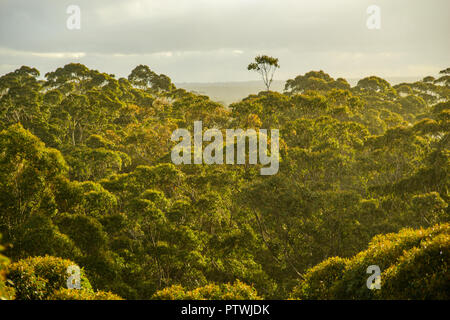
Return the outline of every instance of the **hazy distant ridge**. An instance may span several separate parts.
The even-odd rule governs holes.
[[[197,83],[194,82],[190,83],[176,83],[176,86],[208,96],[213,100],[228,105],[231,103],[239,101],[249,95],[265,90],[262,81],[237,81],[235,82],[225,82]],[[414,77],[388,77],[384,78],[393,85],[403,82],[413,82],[421,79],[420,78]],[[286,80],[274,80],[270,90],[282,92],[283,91]],[[355,78],[347,79],[351,86],[355,86],[360,79]]]

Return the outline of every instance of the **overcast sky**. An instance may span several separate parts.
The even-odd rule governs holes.
[[[268,54],[279,58],[281,67],[274,78],[284,80],[311,70],[323,70],[335,77],[357,78],[368,75],[418,77],[435,74],[450,65],[450,36],[450,0],[305,0],[86,0],[0,0],[0,74],[10,72],[23,65],[36,67],[43,74],[69,62],[79,62],[104,72],[126,77],[137,64],[145,64],[157,72],[166,74],[176,82],[213,82],[255,80],[259,77],[245,69],[256,54]],[[66,12],[68,5],[78,5],[81,11],[81,30],[70,30],[65,26],[69,16]],[[381,8],[381,29],[369,30],[366,25],[368,15],[366,10],[373,3]]]

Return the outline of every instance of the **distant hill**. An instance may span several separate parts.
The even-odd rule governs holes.
[[[262,82],[263,81],[238,81],[234,82],[222,82],[200,83],[176,83],[176,86],[190,91],[209,96],[214,101],[227,105],[241,100],[251,94],[255,94],[266,89]],[[393,85],[403,82],[412,82],[422,79],[419,77],[389,77],[384,78]],[[285,83],[285,80],[274,80],[271,87],[273,91],[283,92]],[[355,78],[346,79],[352,86],[356,85],[359,79]]]
[[[186,89],[186,90],[209,96],[213,100],[227,105],[241,100],[251,94],[255,94],[266,89],[261,81],[238,81],[236,82],[228,82],[206,83],[177,83],[176,86]],[[282,92],[284,88],[285,81],[280,80],[272,82],[271,90]]]

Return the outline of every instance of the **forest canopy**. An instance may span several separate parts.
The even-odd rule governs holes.
[[[264,91],[251,95],[227,107],[204,96],[176,87],[168,76],[154,72],[148,66],[138,65],[127,78],[119,78],[72,62],[42,76],[37,69],[25,66],[0,77],[0,229],[2,248],[0,255],[0,298],[33,299],[418,299],[449,299],[449,172],[450,164],[449,137],[450,105],[449,68],[416,82],[393,85],[376,75],[363,78],[353,88],[344,78],[335,79],[323,71],[311,71],[287,81],[284,92]],[[260,176],[258,165],[174,165],[170,158],[172,132],[179,127],[192,131],[194,121],[203,121],[203,130],[237,128],[248,129],[275,128],[280,130],[280,165],[278,173],[272,176]],[[81,268],[81,290],[70,290],[65,286],[66,268],[73,263]],[[368,290],[366,268],[374,263],[381,268],[382,290]]]

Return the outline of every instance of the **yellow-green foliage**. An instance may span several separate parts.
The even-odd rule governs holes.
[[[387,299],[450,299],[450,274],[449,270],[450,244],[450,235],[448,234],[440,234],[433,238],[427,239],[421,242],[420,247],[415,247],[405,252],[399,259],[397,264],[390,267],[383,273],[383,277],[384,285],[380,291],[380,297]]]
[[[14,289],[10,287],[7,286],[6,274],[6,270],[10,262],[8,258],[0,254],[0,300],[7,300],[14,299]],[[0,245],[0,252],[4,250],[4,247]],[[1,241],[1,237],[0,235],[0,239]]]
[[[64,288],[57,290],[46,299],[51,300],[122,300],[124,299],[110,292],[99,291],[95,292],[91,290],[81,289],[79,290],[75,289],[71,289]]]
[[[334,296],[330,290],[331,286],[340,278],[349,260],[338,257],[333,257],[322,262],[310,269],[308,271],[305,275],[305,279],[302,281],[302,285],[295,287],[292,293],[292,297],[302,297],[302,299],[330,299]]]
[[[426,229],[404,229],[397,233],[376,236],[370,243],[368,249],[347,260],[336,258],[331,258],[308,270],[300,284],[292,291],[292,298],[301,299],[450,299],[450,275],[448,268],[450,261],[450,224],[442,224]],[[381,270],[381,290],[368,290],[366,282],[369,275],[366,271],[369,265],[378,265]]]
[[[25,66],[0,76],[0,231],[9,247],[5,255],[15,263],[11,269],[12,285],[0,280],[1,286],[16,286],[18,299],[46,299],[50,297],[86,297],[87,292],[59,292],[65,287],[65,263],[46,273],[38,269],[52,258],[24,258],[50,256],[73,260],[83,266],[94,288],[116,293],[127,299],[145,299],[153,296],[173,299],[256,298],[256,293],[250,286],[225,283],[237,279],[255,287],[260,297],[271,299],[300,298],[307,299],[346,298],[442,297],[447,294],[446,238],[436,238],[441,231],[409,231],[377,237],[368,245],[373,236],[450,222],[450,152],[448,145],[450,134],[450,103],[449,68],[442,71],[440,78],[428,77],[422,81],[391,86],[386,80],[373,76],[362,79],[353,88],[345,79],[334,79],[323,71],[312,71],[287,81],[284,93],[273,91],[255,92],[227,107],[204,96],[174,86],[166,75],[158,75],[147,66],[136,66],[127,79],[92,70],[79,63],[70,63],[40,77],[38,69]],[[197,120],[202,120],[203,132],[214,128],[225,134],[226,128],[253,130],[279,128],[280,166],[276,175],[260,176],[260,165],[250,165],[247,152],[244,165],[174,165],[170,152],[177,143],[170,138],[175,129],[185,129],[192,134]],[[367,266],[378,264],[383,272],[382,289],[371,291],[366,288]],[[223,148],[218,148],[214,154],[225,156]],[[352,259],[333,258],[317,265],[326,258],[338,256]],[[302,283],[292,292],[300,276]],[[160,290],[173,284],[181,285]]]
[[[188,291],[185,290],[182,286],[176,285],[163,289],[155,293],[152,298],[158,300],[248,300],[256,300],[260,299],[257,294],[256,290],[252,287],[238,280],[233,284],[227,283],[222,285],[210,284]]]
[[[24,259],[12,264],[8,268],[8,279],[11,280],[16,291],[16,299],[23,300],[39,300],[46,299],[56,291],[67,287],[67,280],[69,276],[67,272],[67,268],[75,263],[69,260],[50,256],[35,257]],[[81,269],[81,288],[92,293],[92,288],[90,283],[85,274],[83,269]]]
[[[182,286],[178,285],[172,285],[174,286],[164,288],[164,289],[157,291],[152,297],[152,299],[159,300],[182,300],[187,299],[186,296],[186,292],[184,288]]]

